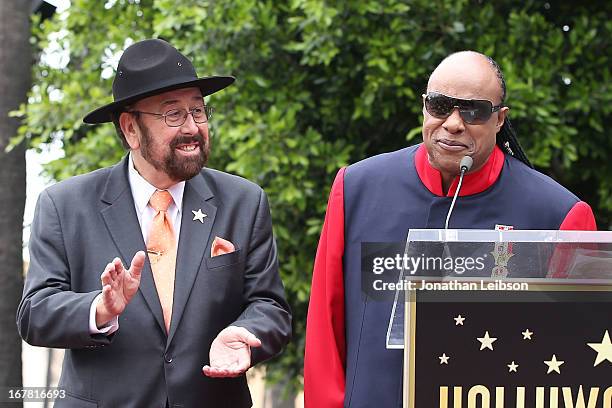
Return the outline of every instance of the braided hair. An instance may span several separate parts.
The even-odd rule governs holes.
[[[527,157],[519,142],[515,131],[508,117],[506,117],[504,123],[496,136],[496,143],[501,149],[524,163],[533,169],[533,166]],[[482,54],[490,64],[491,64],[498,79],[499,79],[502,90],[501,104],[503,104],[506,96],[506,83],[499,65],[490,57]]]

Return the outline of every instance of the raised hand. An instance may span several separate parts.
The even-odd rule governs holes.
[[[202,370],[205,375],[211,377],[236,377],[241,375],[249,369],[251,364],[251,347],[257,347],[261,346],[261,341],[253,334],[243,327],[229,326],[221,331],[212,343],[209,355],[210,365],[204,366]]]
[[[107,265],[104,271],[101,275],[102,291],[102,296],[96,307],[96,323],[99,328],[118,315],[122,313],[127,305],[131,301],[139,286],[141,277],[141,273],[145,260],[145,255],[143,251],[138,251],[133,257],[129,270],[125,270],[124,266],[119,258],[115,258],[112,262]]]

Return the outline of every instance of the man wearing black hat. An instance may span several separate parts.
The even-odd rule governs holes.
[[[190,61],[164,40],[144,40],[127,48],[120,60],[113,84],[114,102],[89,113],[83,121],[92,124],[113,122],[129,154],[117,165],[63,181],[45,190],[38,199],[29,246],[31,261],[16,321],[22,338],[32,345],[67,349],[59,386],[66,390],[65,398],[57,399],[55,407],[189,407],[204,406],[251,407],[251,401],[244,373],[250,366],[278,354],[290,338],[291,317],[279,276],[276,250],[267,199],[260,187],[239,177],[205,168],[210,148],[207,124],[213,110],[202,98],[228,86],[234,81],[234,77],[198,77]]]

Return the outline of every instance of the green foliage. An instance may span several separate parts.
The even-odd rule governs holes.
[[[608,229],[612,221],[612,163],[607,156],[612,150],[612,142],[605,130],[611,107],[609,45],[612,29],[607,8],[586,3],[572,7],[538,2],[455,0],[368,0],[328,2],[320,0],[260,1],[253,0],[213,1],[189,0],[73,0],[69,13],[37,27],[32,40],[41,51],[56,42],[70,57],[60,69],[42,61],[37,67],[29,104],[20,111],[27,118],[20,134],[35,147],[60,138],[67,155],[46,168],[57,180],[113,163],[124,153],[111,125],[89,127],[80,122],[85,113],[111,100],[112,59],[131,42],[154,36],[166,39],[193,59],[199,74],[232,74],[238,78],[236,84],[211,98],[211,104],[218,108],[211,128],[214,136],[212,166],[245,176],[263,186],[270,198],[283,278],[294,313],[294,340],[283,356],[270,363],[269,376],[300,387],[306,314],[312,267],[329,188],[337,168],[365,157],[420,141],[421,97],[429,73],[449,53],[470,48],[490,55],[499,62],[506,75],[511,118],[533,162],[593,205],[601,228]]]

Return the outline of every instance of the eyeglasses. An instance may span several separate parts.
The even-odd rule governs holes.
[[[455,108],[459,108],[459,114],[465,123],[477,125],[487,122],[493,113],[501,109],[503,104],[493,106],[492,102],[487,100],[471,99],[462,99],[450,97],[437,92],[430,92],[423,95],[425,107],[426,111],[432,116],[440,119],[444,119],[450,116]]]
[[[163,117],[167,126],[172,127],[178,127],[183,125],[186,121],[188,115],[191,114],[195,123],[206,123],[211,117],[214,111],[213,106],[199,106],[193,108],[188,111],[184,109],[171,109],[163,114],[132,110],[127,112],[131,113],[155,115],[153,116]]]

